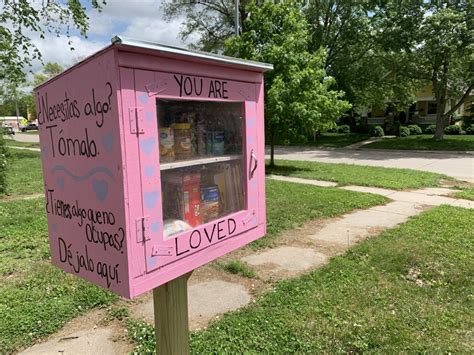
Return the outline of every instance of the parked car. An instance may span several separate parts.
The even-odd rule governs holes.
[[[28,125],[21,127],[21,132],[25,132],[31,130],[38,130],[38,126],[34,123],[29,123]]]

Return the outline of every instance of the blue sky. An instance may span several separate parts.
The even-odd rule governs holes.
[[[107,4],[103,8],[101,12],[88,8],[88,13],[90,20],[90,27],[87,39],[74,32],[72,38],[72,44],[74,51],[70,50],[66,36],[57,37],[51,34],[47,34],[44,40],[37,38],[33,40],[43,54],[43,62],[57,62],[63,66],[68,67],[78,60],[91,54],[110,43],[110,39],[115,35],[122,35],[127,37],[183,47],[190,42],[195,41],[196,37],[190,39],[185,43],[179,39],[179,30],[185,18],[178,18],[170,22],[164,22],[161,6],[162,1],[158,0],[107,0]],[[36,63],[32,69],[34,73],[41,69],[41,63]]]

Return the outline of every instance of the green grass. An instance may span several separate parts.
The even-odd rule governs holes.
[[[435,150],[458,151],[474,151],[474,135],[444,135],[444,139],[441,141],[435,141],[432,135],[420,135],[416,136],[400,137],[389,139],[385,139],[368,144],[363,146],[364,149],[389,149],[412,150]]]
[[[474,188],[471,188],[458,192],[454,194],[454,197],[459,198],[465,199],[474,200]]]
[[[44,202],[44,198],[34,198],[36,199],[11,201],[0,201],[0,223],[1,227],[0,232],[0,279],[14,273],[27,273],[29,269],[39,261],[48,259],[50,254],[49,250]]]
[[[283,231],[295,228],[312,219],[338,216],[355,209],[372,207],[372,206],[386,203],[389,200],[382,196],[371,194],[360,193],[332,188],[325,188],[308,185],[294,183],[290,183],[267,179],[266,186],[267,235],[263,238],[257,240],[250,245],[254,248],[262,248],[274,245],[278,235]]]
[[[117,297],[89,283],[49,265],[50,258],[43,198],[25,200],[9,201],[0,201],[0,320],[0,353],[9,353],[22,346],[28,346],[37,339],[48,335],[58,330],[67,321],[91,308],[109,304],[114,301]]]
[[[0,354],[11,353],[20,347],[26,347],[30,345],[36,340],[46,336],[58,330],[69,320],[91,308],[108,305],[118,298],[114,295],[74,276],[69,275],[58,269],[47,264],[38,264],[29,271],[27,277],[19,280],[3,281],[0,287],[0,343]]]
[[[229,262],[223,266],[224,270],[232,274],[236,274],[247,278],[252,278],[256,277],[256,274],[254,270],[247,264],[238,260],[234,260]]]
[[[23,142],[17,141],[10,139],[5,139],[6,145],[12,147],[19,147],[36,148],[40,148],[40,144],[37,142]]]
[[[343,147],[365,140],[369,138],[369,134],[357,133],[350,133],[346,134],[340,133],[323,133],[315,139],[311,140],[305,145],[318,147],[333,148],[338,148]]]
[[[225,316],[213,323],[208,329],[191,335],[191,348],[193,353],[404,353],[472,353],[474,346],[473,332],[474,318],[473,280],[474,276],[474,233],[471,222],[474,218],[474,210],[443,206],[422,214],[397,228],[387,231],[352,248],[346,255],[333,258],[329,264],[302,277],[278,283],[275,289],[261,297],[255,304]],[[153,327],[139,321],[128,321],[129,335],[137,344],[136,349],[139,353],[154,352]]]
[[[274,167],[266,167],[266,174],[284,175],[309,179],[323,180],[336,182],[341,185],[350,185],[371,186],[394,189],[410,189],[434,186],[438,186],[441,180],[454,180],[445,175],[408,169],[387,168],[341,164],[299,161],[277,160]]]
[[[43,185],[44,187],[40,156],[39,152],[24,150],[20,150],[11,148],[13,149],[9,149],[9,156],[7,159],[7,172],[6,176],[7,190],[7,195],[28,195],[34,193],[39,193],[43,192]]]

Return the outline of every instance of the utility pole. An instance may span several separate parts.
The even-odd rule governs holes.
[[[239,36],[239,20],[240,16],[239,9],[239,0],[235,0],[235,35],[238,36]]]

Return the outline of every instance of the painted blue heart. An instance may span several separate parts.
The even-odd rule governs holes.
[[[108,192],[108,184],[106,181],[102,180],[93,180],[92,185],[94,191],[98,200],[102,201],[100,202],[104,201],[107,196]]]
[[[145,166],[144,171],[145,171],[145,175],[148,177],[152,177],[154,175],[155,171],[155,167],[152,165],[150,166]]]
[[[247,124],[248,128],[252,128],[255,124],[256,119],[254,118],[256,117],[251,117],[247,119]]]
[[[257,180],[255,179],[253,179],[250,184],[251,186],[251,188],[256,188],[257,186]]]
[[[150,267],[154,267],[156,264],[156,257],[148,257],[147,262],[148,266]]]
[[[248,136],[247,139],[247,144],[249,145],[253,145],[254,143],[254,137],[252,136]]]
[[[155,138],[151,137],[149,138],[140,140],[140,147],[145,154],[147,155],[151,154],[153,150],[155,147]]]
[[[62,191],[64,188],[64,183],[65,185],[64,179],[65,178],[61,177],[57,179],[56,182],[57,187],[61,189]]]
[[[145,206],[150,210],[154,208],[157,202],[158,198],[158,191],[152,191],[148,192],[145,192],[144,194],[144,198]]]
[[[47,146],[43,146],[41,150],[41,154],[45,157],[48,157],[49,155],[49,147]]]
[[[138,97],[139,101],[143,103],[143,104],[147,104],[148,100],[148,97],[146,93],[141,93]]]
[[[154,221],[156,222],[151,223],[151,231],[155,233],[157,233],[159,231],[160,223],[159,221]]]
[[[56,232],[57,232],[58,228],[58,225],[56,224],[52,224],[51,226],[53,231]]]
[[[154,116],[153,112],[147,112],[145,113],[145,117],[147,121],[147,122],[151,123],[153,120]]]
[[[112,132],[111,132],[104,134],[101,139],[102,143],[103,146],[106,151],[106,152],[110,152],[112,150],[113,144],[113,137]]]

